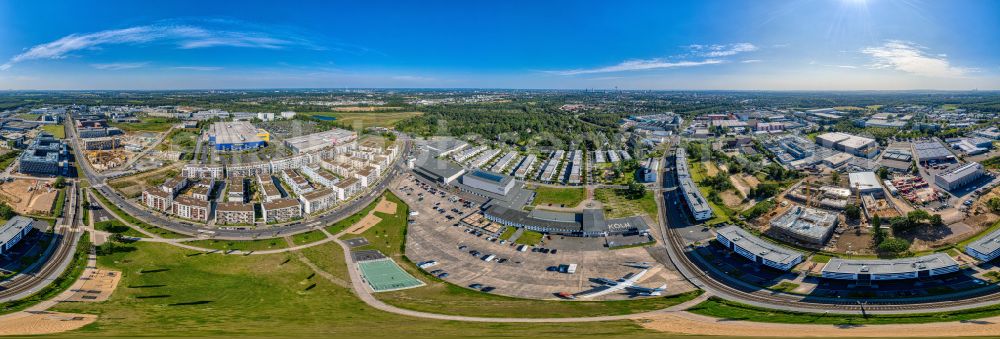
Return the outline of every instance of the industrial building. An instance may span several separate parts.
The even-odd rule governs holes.
[[[43,133],[37,137],[19,157],[19,172],[23,174],[47,176],[56,176],[67,175],[69,172],[69,165],[67,147],[65,143],[49,134]]]
[[[854,155],[869,158],[877,154],[877,144],[875,139],[857,136],[839,132],[830,132],[816,136],[816,142],[822,146],[828,148],[842,151]]]
[[[32,225],[34,221],[33,219],[22,216],[15,216],[7,221],[0,229],[0,255],[5,255],[25,236],[33,229]]]
[[[968,244],[965,251],[969,255],[979,260],[986,262],[991,261],[999,256],[1000,256],[1000,230],[996,230]]]
[[[949,159],[953,159],[954,155],[945,147],[940,143],[934,140],[918,142],[913,144],[914,155],[915,155],[919,162],[938,161]]]
[[[357,136],[356,132],[335,128],[328,131],[320,132],[307,135],[289,138],[284,140],[284,143],[294,152],[299,154],[311,152],[348,143],[356,140]]]
[[[855,193],[865,195],[871,194],[877,196],[882,196],[884,191],[880,183],[880,181],[874,172],[857,172],[855,173],[849,173],[849,183],[850,187]]]
[[[959,264],[946,253],[935,253],[927,256],[893,259],[889,260],[883,259],[845,259],[835,258],[830,260],[822,269],[822,277],[830,279],[853,280],[863,283],[874,281],[891,280],[914,279],[942,275],[959,271]]]
[[[631,217],[611,219],[605,219],[603,209],[584,209],[581,213],[559,212],[536,209],[529,212],[499,204],[490,204],[483,213],[488,220],[510,227],[519,227],[538,232],[570,236],[587,237],[595,237],[613,235],[643,234],[649,232],[649,227],[641,217]]]
[[[418,163],[414,171],[432,181],[445,184],[449,184],[457,179],[465,173],[465,169],[454,165],[448,161],[442,160],[436,158],[426,157],[423,162]]]
[[[216,151],[235,151],[253,149],[265,147],[267,141],[270,137],[269,133],[265,130],[254,127],[251,123],[244,121],[236,121],[232,122],[217,122],[212,124],[207,132],[207,138],[209,143],[213,144]]]
[[[760,238],[735,225],[729,225],[717,230],[716,239],[724,246],[728,249],[744,257],[757,264],[784,271],[788,271],[797,264],[803,261],[803,254],[797,251],[783,247]]]
[[[704,221],[712,218],[713,214],[711,208],[698,188],[691,177],[684,148],[678,147],[676,153],[676,170],[678,178],[678,185],[686,203],[693,217],[698,221]]]
[[[643,162],[643,163],[639,170],[639,177],[641,181],[646,182],[656,182],[660,167],[659,159],[655,158],[650,158]]]
[[[112,136],[113,137],[103,137],[82,139],[83,147],[86,150],[111,150],[120,147],[121,143],[120,138]]]
[[[985,173],[983,166],[976,162],[970,162],[948,172],[935,175],[935,184],[944,189],[950,191],[963,187],[975,181],[984,175]]]
[[[505,195],[508,194],[515,184],[514,178],[512,177],[496,173],[479,170],[474,170],[462,176],[461,183],[467,186],[474,188],[501,195]]]
[[[837,214],[800,206],[793,206],[783,214],[771,220],[770,225],[772,231],[808,244],[819,245],[825,244],[832,234],[836,227],[838,220]]]

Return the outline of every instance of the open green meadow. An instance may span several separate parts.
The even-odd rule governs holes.
[[[336,118],[336,122],[348,126],[353,126],[357,130],[369,127],[394,127],[397,122],[405,119],[423,114],[422,112],[304,112],[303,115],[312,116],[331,117]]]
[[[535,187],[536,195],[533,204],[537,206],[546,206],[550,205],[558,207],[562,206],[569,207],[574,207],[580,204],[585,199],[586,195],[584,188],[557,188],[544,186]]]
[[[61,138],[59,139],[65,138],[65,132],[64,125],[60,124],[55,125],[42,125],[41,127],[43,131],[48,133],[52,135],[56,138]]]

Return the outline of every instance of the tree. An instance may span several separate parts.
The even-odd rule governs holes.
[[[636,199],[640,198],[644,196],[646,192],[646,186],[633,180],[628,185],[626,194],[628,198],[632,199]]]
[[[832,184],[839,184],[840,180],[840,173],[836,171],[832,171],[830,174],[830,180]]]
[[[878,250],[881,252],[896,254],[904,252],[908,250],[910,245],[908,241],[900,238],[890,237],[881,242],[878,246]]]
[[[6,219],[10,219],[17,215],[15,211],[8,204],[1,202],[0,203],[0,218]]]
[[[65,180],[64,177],[60,176],[58,176],[55,180],[53,184],[54,187],[57,188],[63,188],[65,184]]]
[[[853,220],[859,219],[861,215],[861,211],[860,209],[857,205],[853,204],[849,204],[847,205],[846,205],[844,210],[845,216]]]
[[[884,167],[880,167],[876,172],[879,178],[883,180],[888,179],[889,175],[889,170]]]
[[[943,221],[941,215],[937,214],[933,214],[930,219],[929,222],[934,226],[944,226]]]

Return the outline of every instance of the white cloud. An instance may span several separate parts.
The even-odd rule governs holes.
[[[698,45],[698,44],[687,46],[691,49],[694,50],[697,54],[708,57],[720,57],[731,56],[742,53],[755,51],[759,49],[758,47],[750,43],[742,42],[743,43],[725,44],[703,45]]]
[[[758,63],[763,61],[764,60],[756,59],[749,59],[747,60],[742,60],[741,63]]]
[[[263,32],[213,29],[183,24],[153,24],[155,25],[140,26],[82,34],[72,34],[47,43],[36,45],[13,57],[0,66],[0,70],[6,70],[23,61],[43,59],[62,59],[75,52],[100,48],[107,45],[133,45],[158,42],[172,44],[181,49],[192,49],[225,46],[232,47],[278,49],[299,45],[314,47],[307,41],[296,37],[279,38]]]
[[[119,70],[132,69],[144,67],[150,63],[147,62],[123,62],[119,63],[111,63],[91,64],[92,67],[101,70]]]
[[[400,76],[396,76],[390,77],[394,80],[405,81],[432,81],[436,80],[435,78],[419,76],[407,75],[398,75]]]
[[[548,73],[567,76],[572,75],[602,73],[647,70],[688,67],[692,67],[706,65],[719,64],[724,62],[722,60],[710,59],[699,61],[685,61],[671,62],[658,58],[656,59],[628,60],[616,65],[590,69],[579,69],[559,71],[546,71]]]
[[[864,48],[861,52],[872,57],[874,61],[871,67],[878,69],[890,69],[927,77],[951,78],[964,76],[973,70],[970,69],[952,66],[943,54],[931,55],[926,52],[927,48],[910,42],[898,40],[891,40],[879,46]]]
[[[182,70],[203,71],[214,71],[223,69],[222,67],[206,66],[178,66],[176,67],[172,67],[173,69]]]

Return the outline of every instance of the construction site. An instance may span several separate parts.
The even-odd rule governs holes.
[[[10,206],[19,214],[50,214],[58,195],[58,189],[52,187],[52,181],[48,180],[30,179],[19,179],[21,178],[0,182],[0,200],[2,200]]]

